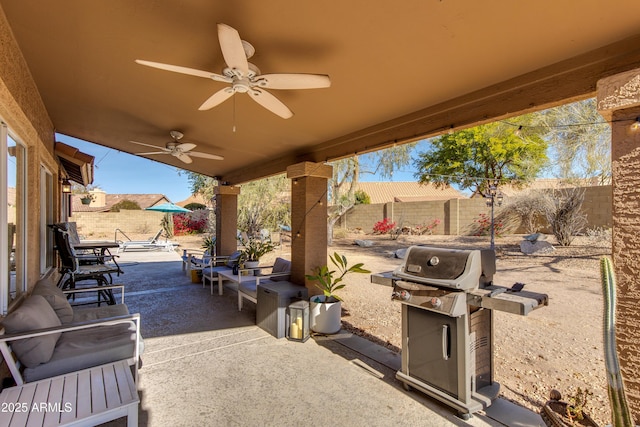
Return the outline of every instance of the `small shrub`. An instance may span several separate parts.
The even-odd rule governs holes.
[[[435,228],[441,223],[440,219],[436,218],[429,222],[424,223],[414,227],[414,230],[420,235],[432,235]]]
[[[557,241],[560,246],[570,246],[575,236],[581,232],[587,223],[586,214],[581,210],[584,199],[585,190],[578,188],[568,188],[559,190],[552,190],[545,193],[545,201],[544,205],[545,216]]]
[[[356,190],[354,194],[355,202],[356,206],[358,204],[371,204],[371,199],[370,197],[365,191],[361,190]]]
[[[208,212],[205,210],[197,210],[193,212],[173,215],[173,228],[174,235],[180,235],[204,233],[208,231]]]
[[[477,230],[474,236],[487,236],[491,234],[491,219],[490,215],[484,213],[480,213],[477,219],[473,221],[477,224]],[[504,223],[494,217],[494,236],[501,237],[504,230]]]
[[[392,234],[392,233],[396,228],[396,223],[388,219],[390,218],[384,218],[383,220],[379,221],[374,225],[373,230],[374,234]]]
[[[190,203],[184,206],[187,209],[194,211],[207,208],[207,206],[203,204],[195,202],[191,203]]]
[[[122,210],[141,210],[141,208],[137,202],[131,200],[125,199],[115,204],[110,208],[110,212],[119,212]]]

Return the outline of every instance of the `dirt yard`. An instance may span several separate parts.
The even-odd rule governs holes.
[[[495,313],[495,378],[501,385],[501,396],[535,411],[547,400],[551,389],[556,388],[565,396],[575,392],[578,387],[592,391],[593,395],[587,407],[594,419],[602,425],[611,423],[606,386],[602,339],[602,298],[599,270],[599,257],[611,254],[610,240],[584,237],[578,237],[570,247],[556,247],[554,252],[546,255],[528,256],[521,253],[519,247],[521,236],[511,236],[496,239],[497,261],[497,273],[494,279],[496,285],[510,286],[516,282],[524,282],[526,290],[549,294],[549,305],[533,312],[526,317],[499,312]],[[345,328],[396,351],[401,351],[401,327],[400,304],[390,300],[391,288],[370,283],[369,275],[347,275],[347,286],[340,294],[344,300],[343,324]],[[392,271],[402,261],[394,257],[395,250],[414,244],[427,244],[435,246],[458,248],[486,248],[489,244],[488,237],[420,236],[400,236],[398,240],[392,240],[385,236],[353,235],[335,240],[330,252],[337,251],[346,256],[350,263],[361,262],[372,272]],[[182,247],[200,247],[202,236],[176,237]],[[288,257],[289,248],[285,247],[265,257],[262,262],[267,263],[277,256]],[[373,246],[367,248],[354,245],[354,239],[365,239],[374,241]],[[547,237],[550,243],[555,243],[554,237]]]

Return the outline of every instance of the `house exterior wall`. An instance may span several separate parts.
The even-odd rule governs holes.
[[[42,165],[52,174],[54,182],[58,182],[58,166],[54,154],[54,129],[37,89],[7,22],[4,13],[0,8],[0,44],[2,51],[0,58],[0,119],[8,125],[10,134],[27,147],[27,176],[26,247],[28,248],[26,262],[26,279],[30,289],[40,277],[40,176],[40,172]],[[59,199],[58,186],[54,186],[54,212],[59,212]]]

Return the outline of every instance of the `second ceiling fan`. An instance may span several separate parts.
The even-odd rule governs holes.
[[[183,133],[175,130],[172,130],[170,134],[172,141],[166,143],[165,148],[145,143],[134,141],[129,141],[132,143],[161,150],[162,151],[158,151],[139,153],[134,153],[137,155],[146,155],[169,154],[188,164],[192,163],[191,156],[201,158],[216,160],[224,160],[224,156],[194,151],[190,151],[198,145],[191,143],[180,143],[179,140],[183,138]]]
[[[220,74],[179,66],[143,60],[135,60],[139,64],[173,72],[207,78],[217,81],[231,84],[212,95],[200,106],[198,110],[208,110],[222,103],[236,93],[247,93],[254,101],[275,114],[286,119],[292,117],[293,113],[286,105],[265,89],[306,89],[325,88],[331,85],[328,75],[316,74],[260,74],[260,70],[247,60],[254,54],[255,50],[252,45],[241,39],[237,30],[225,24],[218,24],[218,35],[223,56],[227,66]]]

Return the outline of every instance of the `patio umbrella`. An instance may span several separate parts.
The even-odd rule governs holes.
[[[182,207],[170,202],[160,204],[146,208],[144,210],[148,210],[160,212],[165,212],[165,217],[163,221],[163,228],[165,232],[167,238],[171,238],[173,235],[173,223],[172,214],[177,213],[187,213],[192,211]]]
[[[168,213],[184,213],[191,212],[191,210],[182,207],[170,202],[166,202],[159,205],[152,206],[144,209],[149,210]]]

